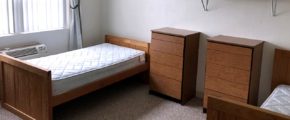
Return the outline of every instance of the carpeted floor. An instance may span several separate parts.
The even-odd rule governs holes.
[[[67,103],[54,108],[54,120],[206,120],[206,115],[202,113],[201,99],[193,99],[183,106],[177,103],[158,97],[153,95],[149,95],[148,90],[148,86],[143,83],[136,82],[132,79],[130,79],[98,91]],[[0,107],[0,120],[15,120],[20,119],[9,112]]]

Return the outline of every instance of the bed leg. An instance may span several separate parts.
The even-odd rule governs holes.
[[[144,71],[146,72],[141,73],[141,76],[142,82],[147,83],[149,83],[149,71]]]
[[[203,108],[203,113],[207,113],[207,109],[205,108]]]

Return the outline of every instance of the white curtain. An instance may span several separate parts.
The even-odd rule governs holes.
[[[72,12],[71,13],[71,17],[70,30],[70,34],[69,49],[71,50],[78,49],[82,48],[82,38],[81,27],[80,10],[80,0],[70,0],[70,8]]]

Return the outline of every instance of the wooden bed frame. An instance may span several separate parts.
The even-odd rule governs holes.
[[[207,120],[290,120],[290,116],[283,115],[278,113],[267,110],[261,108],[246,104],[229,100],[216,98],[211,96],[210,96],[208,100]],[[275,56],[273,69],[273,73],[272,84],[271,89],[273,90],[279,85],[283,84],[290,85],[290,51],[288,51],[276,49],[275,52]]]
[[[105,78],[78,88],[72,90],[63,94],[55,96],[52,95],[52,90],[51,71],[41,68],[37,67],[25,62],[18,59],[13,58],[6,55],[0,54],[0,86],[1,90],[2,106],[6,109],[12,112],[20,117],[24,119],[35,120],[51,120],[53,107],[74,99],[117,82],[124,79],[142,72],[146,73],[149,67],[148,61],[144,64],[136,67]],[[141,50],[146,52],[147,59],[149,55],[149,48],[150,44],[143,42],[124,38],[106,35],[106,42],[118,45],[136,49]]]

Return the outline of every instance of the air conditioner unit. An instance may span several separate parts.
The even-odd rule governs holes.
[[[5,48],[5,50],[0,51],[0,53],[6,54],[10,56],[24,60],[36,58],[45,56],[47,53],[47,48],[45,44],[39,44],[35,45],[32,45],[18,48],[14,48],[10,49],[11,48]]]

